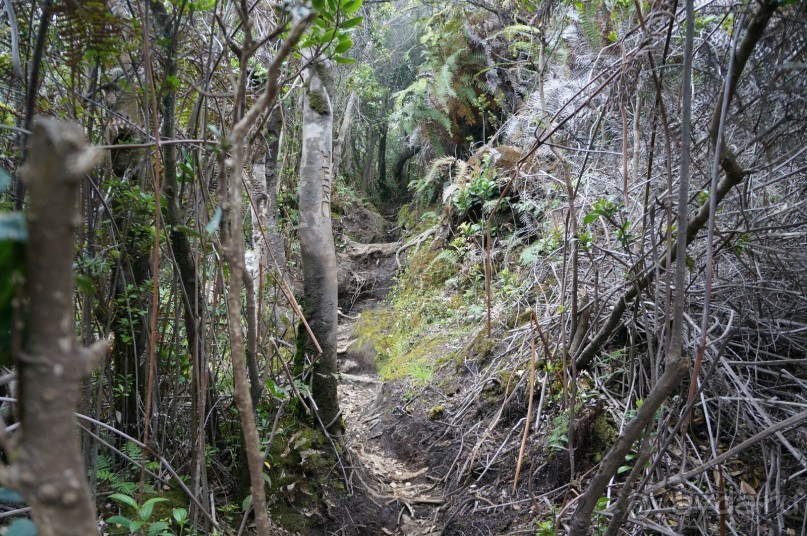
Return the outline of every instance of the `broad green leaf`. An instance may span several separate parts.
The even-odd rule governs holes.
[[[287,390],[277,385],[271,378],[267,378],[265,385],[269,393],[273,396],[277,398],[285,400],[288,396]]]
[[[252,496],[251,494],[246,497],[242,503],[242,511],[246,511],[250,504],[251,504]]]
[[[172,516],[178,524],[185,524],[188,520],[188,513],[187,509],[183,508],[174,508],[172,512]]]
[[[598,214],[594,213],[589,213],[584,216],[583,221],[583,225],[587,225],[594,222],[599,216]]]
[[[132,520],[120,515],[116,515],[111,517],[106,520],[107,524],[114,524],[119,525],[128,529],[130,529],[132,524]]]
[[[93,293],[95,289],[93,280],[89,277],[85,276],[78,274],[80,275],[76,275],[75,282],[76,280],[76,287],[82,292],[89,294]]]
[[[137,502],[131,497],[127,495],[119,493],[114,493],[108,497],[119,502],[127,505],[136,510],[138,509]]]
[[[163,521],[159,521],[152,524],[151,525],[148,532],[149,536],[158,536],[162,534],[166,534],[169,527],[168,523]]]
[[[345,64],[356,64],[356,59],[338,55],[333,58],[336,63]]]
[[[319,12],[320,11],[325,7],[325,0],[312,0],[311,4],[313,8]]]
[[[343,13],[350,14],[354,13],[360,9],[362,5],[362,0],[342,0],[341,8]]]
[[[327,43],[331,41],[335,38],[337,32],[337,28],[333,28],[329,30],[322,36],[322,43]]]
[[[358,16],[346,20],[339,25],[343,29],[347,29],[352,28],[358,26],[363,22],[364,18],[363,16]]]
[[[342,54],[348,50],[352,47],[353,43],[352,39],[346,36],[341,36],[339,41],[335,48],[335,52],[338,54]]]
[[[158,503],[167,501],[168,499],[161,497],[154,497],[146,501],[139,510],[139,515],[142,520],[147,520],[152,516],[154,506]]]
[[[15,519],[10,525],[5,533],[8,536],[37,536],[37,529],[34,523],[29,519]]]

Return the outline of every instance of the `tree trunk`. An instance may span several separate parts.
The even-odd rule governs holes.
[[[352,120],[353,110],[356,98],[356,91],[352,91],[349,95],[338,133],[338,136],[333,145],[333,163],[332,176],[337,179],[343,162],[344,148],[348,145],[347,143],[350,132],[349,127]]]
[[[171,231],[169,235],[171,248],[182,289],[184,312],[183,319],[191,362],[191,469],[191,489],[202,505],[206,504],[207,486],[204,439],[208,367],[203,344],[199,335],[202,330],[202,316],[200,312],[204,302],[193,250],[188,234],[180,230],[186,223],[178,180],[176,146],[167,144],[163,149],[163,165],[167,223]],[[169,17],[163,6],[155,2],[150,3],[164,41],[163,69],[165,78],[177,76],[177,33],[180,21]],[[174,139],[176,132],[176,89],[168,83],[162,102],[163,119],[161,133],[163,139]],[[201,522],[206,519],[196,512],[197,506],[191,502],[191,519]],[[208,422],[214,427],[218,421],[214,415]]]
[[[307,354],[314,359],[312,390],[317,416],[329,431],[337,433],[341,430],[337,392],[337,275],[336,258],[331,219],[332,108],[326,83],[329,66],[318,60],[304,71],[305,87],[299,209],[300,219],[299,234],[301,247],[304,282],[304,313],[321,348],[321,353],[316,351],[314,342],[306,334],[298,338],[298,355]]]
[[[400,193],[405,193],[408,189],[408,177],[405,172],[406,163],[420,152],[421,148],[420,146],[411,146],[405,148],[396,158],[393,167],[393,179]]]
[[[381,130],[379,142],[378,167],[378,178],[377,176],[378,189],[384,197],[388,197],[390,193],[387,186],[386,179],[387,168],[386,163],[386,148],[387,142],[388,122],[384,121],[381,127]]]
[[[75,336],[73,281],[74,233],[78,219],[75,204],[79,183],[96,162],[97,153],[85,146],[82,128],[42,118],[34,123],[29,152],[31,157],[21,173],[30,191],[30,205],[27,216],[29,233],[27,290],[31,309],[25,346],[17,360],[19,365],[21,433],[19,448],[11,450],[9,457],[14,462],[0,471],[0,483],[18,489],[32,509],[39,536],[85,536],[97,533],[97,520],[82,461],[74,418],[82,381],[106,352],[106,341],[101,341],[88,348],[77,347]]]
[[[372,184],[374,180],[374,172],[375,168],[374,164],[375,160],[375,149],[377,134],[376,129],[372,126],[367,130],[366,151],[364,165],[362,175],[362,187],[365,192],[370,193],[372,189]]]
[[[280,139],[283,125],[281,111],[279,103],[269,117],[263,133],[266,143],[266,152],[264,162],[264,179],[267,198],[265,216],[265,229],[267,233],[269,244],[269,250],[264,255],[268,267],[273,267],[284,280],[288,281],[286,264],[284,239],[278,228],[279,214],[278,198],[279,186],[277,169],[280,147]]]

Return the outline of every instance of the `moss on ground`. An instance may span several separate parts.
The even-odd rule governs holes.
[[[343,484],[338,478],[339,474],[329,470],[336,462],[332,447],[321,430],[302,425],[292,414],[280,420],[265,466],[265,474],[268,480],[267,496],[268,506],[272,519],[280,526],[290,531],[304,534],[321,520],[318,516],[309,514],[319,511],[328,490],[343,489]]]

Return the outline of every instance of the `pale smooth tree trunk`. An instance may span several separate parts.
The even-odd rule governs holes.
[[[325,62],[315,61],[304,71],[305,91],[303,113],[303,132],[301,166],[299,211],[300,217],[299,235],[301,246],[304,281],[304,313],[322,352],[317,352],[315,344],[308,335],[302,333],[298,340],[302,351],[315,360],[313,368],[312,391],[317,417],[330,432],[338,433],[341,429],[337,391],[337,268],[331,218],[331,201],[333,120],[331,103],[327,85],[329,67]]]
[[[107,341],[100,341],[86,349],[76,344],[73,296],[74,233],[79,222],[76,206],[79,183],[97,161],[98,152],[86,147],[81,127],[48,119],[37,119],[30,140],[28,161],[21,173],[30,195],[27,217],[29,236],[27,262],[28,274],[26,286],[30,304],[27,334],[23,350],[17,358],[18,366],[21,436],[2,437],[11,465],[0,467],[0,485],[16,488],[32,509],[32,516],[40,536],[85,536],[97,533],[97,517],[81,455],[74,413],[78,402],[81,383],[106,353]]]

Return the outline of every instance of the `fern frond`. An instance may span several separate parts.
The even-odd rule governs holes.
[[[444,112],[435,108],[423,107],[418,110],[421,122],[433,122],[440,126],[446,132],[450,134],[452,131],[452,122],[450,117]]]
[[[424,186],[432,183],[438,175],[438,174],[442,169],[460,161],[456,158],[451,156],[447,156],[434,160],[427,174],[423,180]]]
[[[464,49],[461,49],[456,52],[447,58],[445,62],[438,72],[434,82],[434,97],[437,102],[441,104],[447,103],[449,99],[457,96],[452,86],[457,64],[457,59]]]
[[[84,58],[85,54],[92,53],[100,59],[105,59],[117,54],[121,29],[120,23],[111,10],[107,0],[85,0],[81,2],[58,2],[49,7],[53,13],[58,15],[56,24],[60,40],[64,45],[67,64],[71,67],[76,67]]]
[[[598,8],[597,2],[581,2],[579,10],[581,27],[591,47],[595,50],[599,50],[602,46],[602,41],[598,26],[598,22],[595,19]]]

